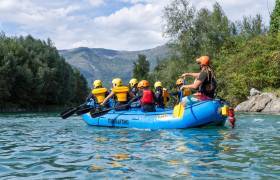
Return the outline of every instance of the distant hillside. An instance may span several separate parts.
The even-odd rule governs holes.
[[[171,50],[166,46],[160,46],[155,48],[146,50],[138,51],[120,51],[98,48],[89,48],[83,47],[67,50],[63,50],[59,51],[60,53],[66,60],[69,63],[73,66],[79,69],[86,78],[90,85],[94,79],[100,79],[104,80],[106,84],[109,84],[113,77],[121,77],[124,81],[128,81],[132,74],[133,62],[136,61],[138,54],[143,54],[147,56],[147,60],[151,63],[151,68],[153,68],[157,65],[157,60],[161,60],[169,56]]]

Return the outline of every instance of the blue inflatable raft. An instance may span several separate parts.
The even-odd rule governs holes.
[[[93,119],[89,113],[82,115],[83,120],[89,125],[95,126],[116,127],[134,128],[147,129],[167,129],[200,127],[208,125],[224,126],[227,116],[221,115],[221,110],[224,105],[223,101],[217,100],[212,100],[210,101],[202,101],[192,105],[185,107],[184,113],[181,118],[174,117],[173,113],[173,109],[157,109],[157,112],[147,112],[145,113],[138,109],[132,109],[125,111],[115,111],[113,110],[102,116],[94,118]]]

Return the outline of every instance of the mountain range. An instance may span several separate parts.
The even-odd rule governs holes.
[[[163,60],[171,55],[171,49],[167,45],[163,45],[155,48],[145,50],[137,51],[121,51],[99,48],[92,48],[82,47],[66,50],[60,50],[59,52],[66,60],[70,64],[74,67],[78,69],[85,77],[87,81],[90,86],[95,79],[100,79],[104,81],[104,84],[109,85],[112,79],[118,77],[122,78],[126,83],[132,76],[133,67],[133,63],[137,60],[139,54],[145,55],[150,63],[150,71],[157,65],[157,61]]]

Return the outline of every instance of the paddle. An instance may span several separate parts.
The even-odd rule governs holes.
[[[110,111],[113,110],[120,108],[123,108],[128,106],[133,102],[130,103],[129,101],[129,103],[115,107],[111,108],[109,108],[105,110],[91,114],[92,118],[98,117],[106,114]]]
[[[74,109],[72,106],[71,108],[69,108],[66,110],[60,113],[60,116],[63,116],[61,115],[68,113],[66,112],[70,111]]]
[[[63,119],[65,119],[71,116],[83,106],[87,104],[85,103],[80,105],[79,106],[70,108],[62,112],[60,115],[62,118]]]
[[[76,113],[77,115],[81,115],[89,112],[95,109],[100,109],[103,107],[98,104],[93,105],[95,106],[88,106],[82,109],[79,109]]]
[[[81,115],[89,112],[94,109],[96,108],[92,106],[88,107],[84,107],[86,108],[78,110],[76,112],[77,115]]]
[[[105,115],[106,114],[110,111],[114,109],[112,108],[110,108],[108,109],[94,113],[91,114],[91,117],[94,118]]]

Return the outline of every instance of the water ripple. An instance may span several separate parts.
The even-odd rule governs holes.
[[[106,178],[121,179],[184,179],[188,178],[197,179],[233,179],[237,178],[244,179],[280,179],[280,159],[279,116],[275,116],[248,114],[239,114],[236,129],[225,128],[210,128],[179,130],[162,130],[154,131],[146,130],[91,127],[84,124],[79,117],[74,117],[67,120],[61,120],[54,114],[7,114],[0,116],[0,178],[7,179],[61,179],[102,179]]]

